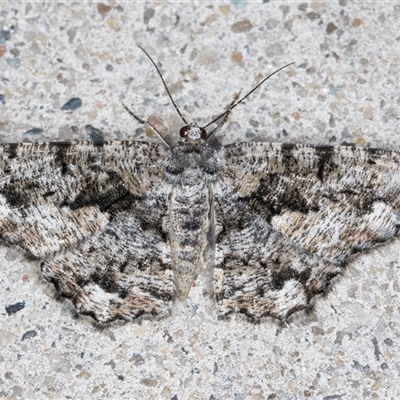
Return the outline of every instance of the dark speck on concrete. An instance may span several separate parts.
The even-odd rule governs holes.
[[[39,128],[33,128],[29,130],[24,133],[24,135],[36,135],[40,134],[44,132],[43,129]]]
[[[89,134],[90,139],[93,141],[104,141],[104,135],[103,131],[90,125],[86,125],[86,127],[85,127]]]
[[[7,58],[7,63],[13,68],[18,69],[21,65],[21,60],[18,58],[9,58],[8,60]]]
[[[384,338],[384,343],[389,346],[391,346],[389,347],[393,346],[393,340],[390,338],[386,338],[385,340]]]
[[[0,30],[0,44],[2,44],[11,39],[11,34],[9,30]]]
[[[25,332],[22,337],[21,340],[22,341],[33,338],[33,337],[37,336],[37,332],[35,330],[32,330]]]
[[[144,364],[145,362],[144,358],[138,353],[133,353],[132,357],[132,361],[135,366],[139,366]]]
[[[370,368],[368,364],[364,365],[361,365],[357,360],[353,360],[353,362],[352,367],[362,372],[367,372],[371,369]]]
[[[381,352],[380,352],[378,344],[378,341],[374,336],[371,340],[373,344],[374,348],[374,354],[376,358],[378,361],[380,360],[380,356]]]
[[[145,10],[143,18],[144,22],[146,25],[148,24],[150,19],[155,15],[155,10],[153,8],[149,8]]]
[[[133,77],[128,77],[130,78],[124,79],[123,83],[124,81],[124,84],[128,85],[133,81]]]
[[[384,361],[381,365],[381,369],[384,370],[388,369],[389,367],[387,363],[385,362]]]
[[[25,301],[21,301],[23,302],[19,302],[12,304],[6,305],[5,308],[7,314],[10,315],[17,313],[25,307]]]
[[[116,365],[116,363],[112,360],[111,360],[108,362],[103,364],[109,366],[113,369],[115,369]]]
[[[66,102],[61,108],[61,110],[65,111],[74,110],[79,108],[82,106],[82,102],[80,98],[72,98]]]

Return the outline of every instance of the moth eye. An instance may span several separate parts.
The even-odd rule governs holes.
[[[205,129],[204,128],[200,128],[201,130],[201,134],[200,132],[201,139],[206,139],[207,137],[207,133]]]
[[[186,137],[188,136],[189,128],[188,126],[185,126],[181,128],[180,131],[180,136],[182,137]]]

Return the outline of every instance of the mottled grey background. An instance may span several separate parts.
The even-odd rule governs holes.
[[[136,44],[143,46],[157,62],[185,118],[205,124],[224,109],[238,92],[245,93],[263,77],[293,60],[297,63],[274,76],[244,104],[237,107],[218,137],[219,142],[258,140],[329,144],[351,143],[373,147],[399,148],[399,102],[400,6],[398,2],[305,2],[287,1],[255,2],[240,0],[228,2],[196,2],[162,3],[152,2],[58,3],[2,2],[0,8],[0,142],[90,139],[101,137],[108,139],[156,140],[124,111],[122,101],[143,118],[151,118],[171,141],[182,123],[171,105],[154,68]],[[241,321],[217,322],[212,305],[203,300],[201,281],[185,304],[180,304],[168,320],[114,325],[99,331],[84,319],[74,318],[68,303],[56,302],[53,287],[42,280],[38,263],[28,261],[14,249],[3,248],[0,277],[0,398],[43,399],[77,398],[110,399],[154,398],[159,399],[299,399],[398,398],[399,354],[399,241],[359,257],[310,315],[301,315],[285,327],[269,322],[255,327]],[[70,98],[81,98],[82,106],[72,111],[60,109]]]

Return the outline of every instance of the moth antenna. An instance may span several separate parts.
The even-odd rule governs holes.
[[[139,44],[138,46],[146,55],[150,60],[156,69],[156,70],[158,73],[159,77],[160,77],[168,95],[175,109],[185,124],[185,125],[189,125],[181,113],[172,96],[170,92],[158,67],[154,61],[144,48],[142,48]]]
[[[157,135],[162,142],[169,148],[171,147],[161,134],[153,124],[146,120],[144,120],[137,116],[122,102],[122,104],[126,111],[140,123],[144,125],[146,125],[150,126]]]
[[[205,129],[212,124],[219,120],[220,118],[225,117],[221,124],[220,122],[215,129],[210,132],[206,138],[206,140],[210,138],[217,130],[219,130],[222,125],[226,122],[228,115],[232,110],[234,108],[241,103],[248,97],[256,90],[267,80],[285,68],[291,65],[295,64],[295,62],[292,62],[281,67],[266,77],[259,83],[254,87],[245,95],[240,99],[228,107],[228,109],[203,127],[203,129]]]

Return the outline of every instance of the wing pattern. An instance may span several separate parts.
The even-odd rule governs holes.
[[[4,242],[18,246],[36,258],[43,259],[42,270],[45,278],[54,283],[60,295],[71,299],[80,313],[89,314],[102,324],[117,319],[131,319],[140,316],[162,316],[168,313],[170,303],[174,296],[174,288],[166,221],[168,189],[162,181],[163,171],[162,161],[167,155],[164,146],[141,142],[123,142],[101,143],[78,142],[68,143],[14,144],[0,146],[0,236]]]
[[[296,311],[309,307],[313,298],[326,289],[332,278],[339,274],[351,255],[385,241],[397,234],[400,226],[400,152],[349,147],[286,145],[266,143],[243,143],[226,146],[226,164],[221,173],[221,179],[215,186],[215,203],[217,227],[216,241],[217,245],[214,275],[214,287],[217,304],[220,315],[226,316],[232,313],[240,313],[256,323],[266,316],[283,320]]]
[[[8,244],[18,246],[31,255],[42,260],[42,270],[45,278],[54,284],[59,294],[71,300],[80,313],[89,315],[102,324],[118,319],[129,320],[139,317],[162,317],[168,314],[177,295],[177,285],[189,259],[195,271],[206,266],[212,277],[212,287],[207,289],[215,299],[218,313],[223,318],[235,313],[243,315],[254,323],[269,317],[284,320],[295,312],[309,307],[316,295],[325,291],[334,277],[341,273],[347,261],[353,254],[394,237],[400,228],[400,152],[347,147],[291,145],[264,143],[241,143],[214,150],[204,143],[184,143],[171,151],[162,145],[139,142],[11,144],[0,145],[0,238]],[[180,256],[172,266],[171,248]],[[172,193],[186,193],[177,203]],[[211,227],[203,226],[203,213]],[[200,196],[196,188],[201,188],[207,196]],[[170,233],[173,225],[180,235]],[[195,248],[196,242],[205,248]]]

